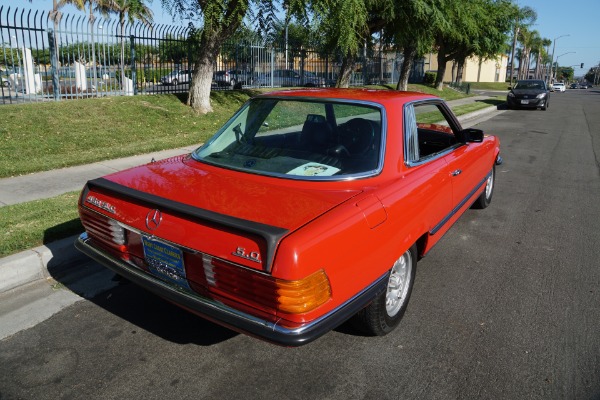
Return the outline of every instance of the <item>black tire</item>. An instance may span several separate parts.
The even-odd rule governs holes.
[[[6,88],[10,87],[10,81],[6,80],[7,81],[2,81],[2,86],[4,87],[8,87]]]
[[[547,100],[545,104],[542,108],[541,106],[541,110],[543,111],[546,111],[549,106],[549,102]]]
[[[410,297],[414,283],[417,263],[417,250],[414,244],[393,265],[388,274],[386,290],[376,297],[374,301],[355,315],[352,320],[352,323],[355,328],[366,334],[376,336],[383,336],[391,332],[398,325],[406,310]]]
[[[171,83],[173,86],[177,86],[178,85],[178,81],[177,79],[173,79]]]
[[[475,202],[473,203],[472,208],[479,209],[484,209],[488,207],[491,202],[495,185],[495,165],[494,165],[486,182],[486,186],[484,190]]]

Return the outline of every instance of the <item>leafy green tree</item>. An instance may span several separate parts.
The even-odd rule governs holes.
[[[401,0],[396,3],[396,12],[394,18],[385,26],[384,31],[387,37],[387,41],[391,42],[398,50],[402,50],[403,54],[403,59],[399,79],[396,90],[407,90],[409,77],[415,58],[420,58],[426,53],[431,51],[434,43],[434,35],[436,31],[448,23],[440,8],[441,0],[423,0],[403,1]]]
[[[450,23],[450,30],[443,26],[436,36],[436,42],[438,53],[438,71],[435,85],[438,90],[443,89],[443,80],[447,62],[453,60],[457,62],[457,75],[460,81],[466,59],[471,56],[476,56],[483,60],[495,58],[503,48],[507,38],[506,33],[510,28],[510,18],[511,4],[505,0],[475,0],[464,3],[459,0],[448,0],[445,5],[446,14]]]
[[[458,57],[461,57],[460,51],[464,48],[469,45],[470,35],[476,28],[476,22],[472,16],[475,9],[472,2],[465,3],[460,0],[446,0],[441,3],[442,10],[448,23],[437,27],[434,33],[438,67],[436,78],[435,87],[439,90],[443,90],[443,80],[448,62]]]
[[[330,49],[337,49],[342,55],[342,62],[336,85],[338,87],[348,87],[352,72],[360,51],[364,49],[371,40],[373,34],[382,30],[386,23],[394,18],[395,0],[312,0],[309,5],[307,15],[314,15],[318,29],[327,39],[323,47]]]
[[[202,21],[202,28],[193,29],[190,37],[193,42],[194,64],[194,70],[189,90],[187,103],[198,113],[204,114],[213,111],[210,102],[210,95],[213,72],[221,46],[238,31],[250,7],[249,0],[161,0],[164,7],[173,15],[180,15]],[[276,20],[276,6],[272,1],[264,0],[252,0],[258,9],[259,21],[264,29],[268,29],[271,20]]]
[[[163,41],[162,39],[159,43],[159,47],[158,52],[160,59],[164,61],[168,61],[177,64],[181,64],[183,60],[189,58],[189,46],[188,39],[183,36],[175,36],[168,32]]]
[[[596,84],[598,83],[598,79],[600,78],[600,64],[597,66],[593,67],[589,69],[585,76],[586,81],[587,81],[595,85]]]
[[[574,77],[574,69],[571,67],[562,67],[558,66],[557,69],[556,75],[557,81],[561,81],[566,82],[572,81]]]

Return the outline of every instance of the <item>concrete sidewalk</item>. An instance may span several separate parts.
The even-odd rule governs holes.
[[[91,164],[71,167],[8,178],[0,179],[0,207],[40,199],[54,197],[72,191],[81,190],[88,180],[149,162],[153,159],[159,160],[193,151],[198,146],[191,146],[182,148],[168,150],[118,159],[102,161]]]
[[[80,190],[87,181],[107,174],[150,162],[152,159],[159,160],[193,151],[197,146],[191,146],[119,159],[103,161],[91,164],[9,178],[0,179],[0,207],[28,201],[53,197],[67,192]],[[73,247],[74,237],[32,249],[0,259],[0,294],[23,285],[43,279],[62,277],[74,264],[83,262],[86,258]],[[459,120],[464,128],[470,127],[499,113],[496,106],[491,106],[472,113],[460,116]],[[466,104],[489,99],[489,96],[476,96],[448,102],[451,108]]]

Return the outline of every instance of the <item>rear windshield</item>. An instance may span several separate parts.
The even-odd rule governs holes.
[[[543,81],[517,81],[516,86],[515,84],[515,89],[545,89],[545,85]],[[554,84],[555,86],[558,84]]]
[[[250,101],[208,142],[193,153],[194,159],[215,165],[252,173],[296,179],[325,180],[336,180],[375,174],[380,170],[382,154],[382,110],[376,106],[363,103],[279,98],[257,98]]]

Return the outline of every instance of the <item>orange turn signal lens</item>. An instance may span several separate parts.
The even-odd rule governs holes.
[[[303,313],[313,310],[324,303],[331,298],[331,287],[327,276],[322,269],[305,278],[299,280],[289,281],[276,279],[275,282],[277,288],[278,302],[278,309],[283,312],[296,314]]]

